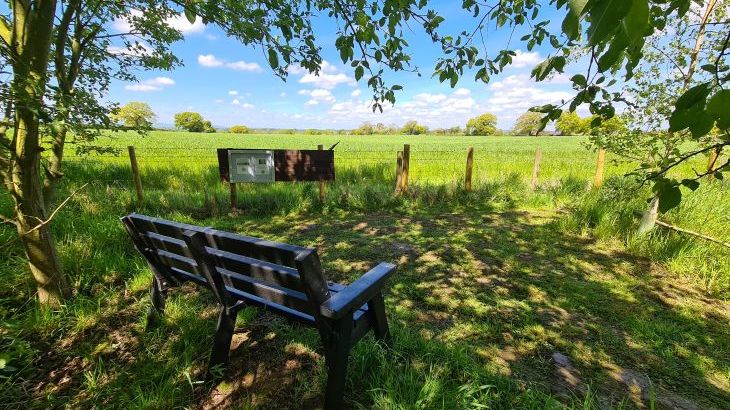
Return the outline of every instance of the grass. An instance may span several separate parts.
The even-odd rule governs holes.
[[[190,285],[172,292],[163,324],[152,331],[144,330],[150,273],[123,233],[118,217],[133,210],[182,221],[318,248],[329,279],[349,283],[382,259],[399,263],[385,300],[397,347],[385,351],[367,339],[357,345],[349,371],[346,401],[350,408],[589,408],[653,406],[676,407],[689,401],[701,408],[726,408],[730,389],[730,317],[727,299],[728,252],[660,230],[640,239],[631,234],[636,223],[630,212],[643,207],[644,190],[613,178],[600,190],[585,190],[594,168],[594,155],[586,151],[581,138],[517,138],[415,137],[410,140],[413,152],[413,185],[408,195],[392,196],[395,153],[407,137],[290,136],[193,135],[182,133],[155,133],[143,139],[127,135],[110,142],[119,146],[136,145],[146,193],[145,206],[136,208],[126,157],[70,158],[60,198],[89,181],[52,225],[62,260],[77,290],[74,298],[58,312],[36,310],[20,247],[16,243],[0,248],[0,317],[0,393],[7,408],[160,408],[185,407],[278,408],[317,407],[321,398],[325,371],[316,333],[252,309],[239,316],[231,367],[222,383],[212,387],[201,383],[215,323],[215,307],[210,294]],[[315,184],[252,185],[238,190],[242,215],[229,216],[227,190],[219,182],[211,148],[219,146],[312,148],[337,142],[337,181],[327,186],[327,200],[320,204]],[[714,183],[686,196],[683,206],[662,217],[668,221],[728,240],[728,183]],[[476,147],[476,190],[466,194],[460,186],[467,146]],[[540,188],[534,192],[527,188],[535,147],[544,151]],[[12,239],[14,232],[0,226],[0,245]],[[0,195],[0,211],[10,210],[9,198]],[[607,173],[618,176],[629,167],[613,167]],[[567,357],[568,366],[555,365]]]

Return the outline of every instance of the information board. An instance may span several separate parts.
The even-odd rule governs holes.
[[[236,183],[252,182],[255,183],[271,183],[275,181],[273,151],[269,150],[228,150],[229,176],[229,182]]]
[[[257,183],[319,181],[331,181],[335,180],[334,155],[334,150],[257,150],[228,148],[230,149],[218,149],[219,171],[222,180],[232,183],[250,182]]]

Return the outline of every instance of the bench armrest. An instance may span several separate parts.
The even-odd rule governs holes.
[[[358,308],[371,299],[380,292],[385,280],[392,274],[396,266],[389,263],[381,263],[363,275],[358,279],[340,291],[333,295],[326,301],[321,304],[320,310],[320,314],[325,317],[333,319],[338,319],[354,309]]]

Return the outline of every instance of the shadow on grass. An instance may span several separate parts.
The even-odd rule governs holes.
[[[207,208],[203,187],[219,181],[210,169],[198,185],[189,181],[179,193],[170,183],[170,171],[148,174],[148,199],[143,212],[295,244],[318,247],[329,279],[349,284],[379,261],[398,262],[398,271],[388,286],[387,307],[397,346],[392,351],[383,350],[367,338],[356,346],[349,371],[346,398],[349,407],[468,408],[484,405],[495,408],[557,408],[560,403],[590,407],[627,403],[644,407],[653,393],[664,407],[724,407],[729,393],[730,333],[728,303],[708,298],[670,273],[615,246],[562,232],[554,211],[515,211],[527,189],[516,179],[482,185],[471,194],[447,187],[414,187],[410,193],[393,198],[386,175],[379,186],[361,187],[356,183],[364,174],[346,174],[328,188],[328,202],[317,205],[313,184],[297,186],[295,193],[279,194],[276,187],[269,187],[271,201],[285,202],[275,209],[262,198],[263,186],[242,193],[242,203],[260,204],[246,215],[232,218],[222,209]],[[317,333],[255,310],[247,311],[238,322],[231,367],[222,382],[213,388],[201,384],[215,320],[213,300],[206,292],[188,285],[172,293],[162,327],[144,332],[144,315],[149,302],[146,292],[150,274],[125,237],[117,218],[134,208],[129,190],[114,187],[80,194],[53,228],[61,240],[59,250],[79,290],[76,298],[60,313],[43,313],[21,307],[7,316],[2,336],[10,335],[34,355],[2,343],[17,371],[0,382],[7,404],[31,408],[66,407],[314,408],[320,404],[325,374]],[[121,171],[112,169],[98,175],[102,179],[119,177]],[[364,170],[368,178],[386,174],[384,168]],[[25,277],[18,267],[11,274],[13,278]],[[289,194],[299,205],[286,202]],[[11,294],[5,284],[1,294]]]

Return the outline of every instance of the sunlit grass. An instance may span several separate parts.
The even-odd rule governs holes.
[[[319,247],[327,278],[348,284],[379,260],[395,262],[400,266],[388,286],[386,301],[397,348],[385,350],[368,338],[356,346],[349,371],[346,402],[352,408],[592,408],[636,406],[623,386],[615,384],[616,371],[628,369],[648,376],[656,388],[649,393],[664,399],[670,391],[705,407],[722,407],[730,391],[727,295],[730,261],[723,249],[659,230],[647,237],[635,238],[635,210],[643,209],[648,191],[611,179],[601,191],[587,189],[595,167],[595,154],[585,149],[583,138],[384,136],[380,137],[232,135],[156,132],[144,138],[127,135],[111,141],[118,146],[136,145],[145,189],[145,203],[138,207],[126,156],[70,158],[59,198],[88,183],[52,223],[61,258],[76,293],[60,311],[38,310],[33,303],[33,289],[18,242],[0,249],[0,316],[0,354],[15,371],[0,370],[0,396],[23,408],[180,408],[184,407],[281,408],[316,407],[320,402],[326,371],[317,333],[253,309],[245,309],[238,317],[232,368],[216,389],[202,383],[216,315],[214,300],[205,290],[190,286],[172,292],[163,321],[157,328],[146,329],[151,273],[126,237],[118,217],[133,211],[300,245]],[[316,183],[241,186],[238,193],[241,215],[229,215],[229,191],[218,179],[214,147],[315,148],[317,144],[331,145],[341,140],[336,149],[337,180],[327,184],[326,199],[320,204]],[[713,183],[687,195],[681,207],[661,217],[666,221],[728,240],[728,183]],[[395,153],[406,141],[412,144],[411,188],[407,194],[394,196]],[[560,383],[551,356],[555,351],[568,356],[581,375],[582,385],[572,391]],[[474,191],[462,190],[466,150],[470,145],[476,148]],[[534,192],[528,186],[536,147],[544,150],[540,184]],[[0,242],[11,241],[16,233],[1,225]],[[631,167],[608,166],[608,175],[621,175]],[[10,198],[0,194],[0,211],[11,210]]]

